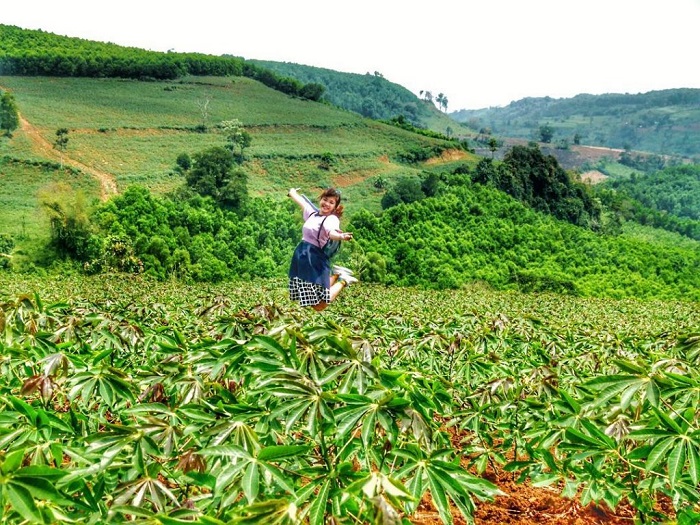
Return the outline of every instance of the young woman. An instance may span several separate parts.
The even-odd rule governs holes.
[[[293,188],[287,193],[303,210],[304,224],[302,230],[302,240],[295,249],[289,271],[289,287],[290,299],[298,302],[303,306],[312,306],[317,312],[325,309],[337,296],[343,288],[358,281],[349,269],[338,266],[331,267],[330,259],[322,249],[328,241],[346,241],[352,239],[352,233],[340,231],[340,219],[343,210],[340,193],[333,188],[326,189],[320,196],[318,210]]]

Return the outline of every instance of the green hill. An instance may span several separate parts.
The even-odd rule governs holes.
[[[700,131],[696,125],[700,120],[700,89],[670,89],[637,94],[578,95],[572,98],[556,99],[549,97],[527,98],[513,102],[507,106],[472,110],[462,110],[450,113],[451,117],[477,131],[487,130],[497,136],[541,141],[541,127],[549,126],[551,133],[550,142],[567,145],[579,144],[637,151],[700,160]]]
[[[323,104],[288,96],[245,77],[189,77],[175,81],[147,82],[119,79],[104,79],[0,76],[0,86],[14,94],[24,124],[11,139],[0,140],[0,154],[26,164],[48,161],[60,162],[59,151],[52,147],[58,128],[68,128],[69,142],[63,155],[65,166],[75,166],[83,173],[92,174],[98,180],[110,178],[119,192],[133,184],[140,184],[158,193],[168,192],[184,182],[173,171],[178,154],[195,152],[216,145],[225,145],[225,139],[217,127],[222,120],[238,119],[253,136],[252,144],[245,153],[253,194],[284,192],[290,183],[311,188],[320,188],[330,185],[350,188],[349,206],[362,206],[377,210],[380,196],[372,185],[372,177],[381,176],[390,179],[395,175],[420,172],[420,166],[401,163],[397,160],[416,149],[426,149],[439,153],[456,147],[455,143],[416,134]],[[320,166],[326,153],[332,154],[332,168]],[[459,156],[466,159],[468,154],[462,151]]]
[[[433,103],[418,97],[403,86],[390,82],[379,73],[361,75],[352,73],[344,73],[328,69],[292,63],[260,60],[247,60],[251,63],[305,83],[316,83],[325,87],[323,99],[335,105],[373,119],[388,120],[401,115],[414,125],[443,133],[449,136],[470,137],[475,135],[473,131],[437,109]]]

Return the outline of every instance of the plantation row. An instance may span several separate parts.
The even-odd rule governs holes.
[[[501,493],[482,474],[497,465],[538,486],[557,484],[565,495],[615,506],[624,502],[634,508],[641,523],[661,519],[655,504],[661,495],[668,497],[679,523],[691,523],[700,516],[700,438],[698,413],[700,334],[696,303],[612,301],[490,292],[480,288],[438,292],[364,285],[352,288],[324,315],[296,308],[287,300],[284,280],[190,287],[133,277],[21,279],[0,274],[1,385],[0,390],[0,483],[4,523],[264,523],[357,523],[408,523],[422,499],[435,507],[446,524],[459,513],[469,520],[478,501]]]

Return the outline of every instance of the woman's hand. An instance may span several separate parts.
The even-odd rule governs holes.
[[[340,232],[339,235],[339,240],[346,241],[346,240],[350,240],[353,238],[353,234],[350,232]]]
[[[298,194],[297,193],[300,188],[293,188],[289,189],[287,196],[289,197],[293,197]]]

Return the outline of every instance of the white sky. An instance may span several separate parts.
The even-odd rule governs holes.
[[[64,35],[159,51],[198,52],[216,55],[231,54],[242,58],[292,62],[360,74],[377,72],[417,94],[422,90],[447,96],[449,111],[501,106],[525,97],[571,97],[581,93],[642,93],[654,90],[685,87],[700,88],[700,71],[698,67],[700,0],[443,0],[435,3],[398,0],[200,0],[3,0],[0,6],[0,23]]]

